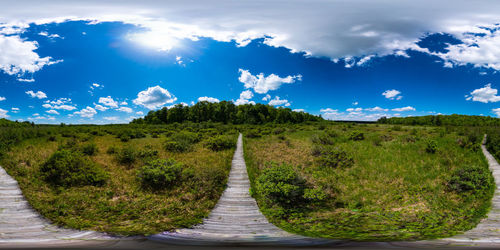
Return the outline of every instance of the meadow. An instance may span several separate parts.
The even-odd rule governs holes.
[[[151,113],[144,119],[125,125],[38,125],[26,122],[16,123],[0,119],[0,165],[18,181],[25,196],[33,207],[52,222],[65,227],[96,230],[118,235],[148,235],[178,228],[187,228],[199,223],[209,214],[225,188],[238,133],[243,133],[245,158],[251,183],[251,193],[270,222],[287,231],[308,236],[366,241],[431,239],[451,236],[474,227],[489,210],[495,185],[480,147],[484,133],[488,134],[487,147],[494,156],[500,158],[500,131],[497,127],[423,124],[419,125],[403,124],[406,120],[385,120],[379,123],[342,123],[326,121],[304,121],[298,118],[305,115],[258,116],[249,105],[244,112],[236,112],[240,117],[254,115],[252,124],[238,124],[204,121],[174,121],[171,114],[178,114],[175,108],[162,115],[161,111]],[[292,123],[264,122],[264,119],[277,119],[288,116]],[[165,116],[169,122],[158,123]]]
[[[252,192],[263,212],[272,223],[290,232],[311,236],[340,239],[369,240],[414,240],[447,237],[472,228],[483,218],[489,209],[495,185],[480,147],[484,129],[479,128],[392,125],[380,124],[330,123],[313,126],[284,126],[280,129],[264,133],[257,128],[247,133],[245,141],[245,155],[252,186]]]

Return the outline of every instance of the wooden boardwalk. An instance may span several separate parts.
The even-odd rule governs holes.
[[[85,240],[110,239],[112,238],[104,235],[104,234],[92,231],[81,231],[61,228],[53,225],[32,209],[24,197],[18,185],[17,181],[7,174],[5,170],[0,167],[0,247],[4,244],[19,243],[34,243],[49,242],[53,243],[58,242],[65,242]]]
[[[238,138],[236,150],[232,162],[232,166],[228,180],[227,187],[215,207],[206,219],[204,219],[202,224],[197,225],[190,229],[180,229],[174,232],[166,232],[149,237],[154,240],[160,240],[177,243],[196,244],[208,244],[212,243],[219,244],[243,244],[247,243],[256,244],[278,244],[301,245],[322,244],[333,241],[322,239],[314,239],[289,233],[282,230],[267,221],[266,217],[261,213],[255,199],[251,197],[249,192],[250,184],[243,155],[243,148],[242,135],[240,134]]]

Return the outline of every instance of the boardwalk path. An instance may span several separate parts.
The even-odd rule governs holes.
[[[492,201],[492,206],[487,218],[483,219],[474,229],[468,231],[461,235],[457,235],[451,238],[443,239],[444,241],[459,242],[496,243],[500,243],[500,165],[495,159],[487,150],[484,144],[485,140],[483,140],[483,144],[481,146],[483,152],[488,162],[489,167],[492,172],[496,185],[496,189]]]
[[[0,246],[4,243],[29,243],[52,242],[66,242],[84,240],[111,239],[103,234],[92,231],[82,231],[60,228],[52,224],[40,216],[37,212],[32,209],[24,197],[18,185],[17,181],[7,174],[5,170],[0,167]]]
[[[227,187],[222,196],[208,217],[204,219],[203,223],[190,229],[181,229],[174,232],[166,232],[149,237],[156,240],[174,241],[180,243],[196,244],[219,243],[239,244],[252,243],[302,245],[321,244],[332,241],[321,239],[314,239],[296,235],[283,231],[267,221],[266,217],[261,213],[256,202],[249,194],[250,184],[243,155],[243,150],[242,135],[240,134],[238,138],[236,150],[232,162],[232,166],[228,180]]]

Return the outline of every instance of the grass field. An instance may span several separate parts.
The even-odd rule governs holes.
[[[285,128],[283,133],[278,132],[260,136],[258,131],[249,131],[245,141],[245,156],[252,184],[252,192],[263,212],[271,222],[288,231],[310,236],[360,240],[412,240],[445,237],[473,228],[489,209],[494,187],[493,179],[479,147],[481,136],[480,132],[448,131],[444,128],[418,126],[364,125],[339,124],[302,127],[292,126]],[[285,177],[273,172],[273,168],[283,172],[288,171]]]
[[[191,144],[192,148],[184,152],[171,152],[165,149],[166,137],[178,134],[178,130],[170,128],[158,133],[149,130],[138,139],[130,139],[126,136],[103,133],[80,132],[76,129],[24,141],[14,146],[3,158],[0,164],[17,179],[24,194],[32,206],[44,216],[59,225],[80,229],[88,229],[107,232],[120,235],[146,235],[177,228],[188,227],[201,222],[202,218],[208,215],[224,189],[227,179],[234,150],[230,149],[214,151],[208,148],[206,142],[218,132],[198,132],[201,138],[199,142]],[[42,176],[41,167],[58,149],[64,148],[71,151],[81,151],[86,145],[91,151],[87,157],[105,171],[108,177],[104,185],[83,185],[67,186],[55,185]],[[138,178],[138,170],[149,161],[156,159],[173,159],[183,165],[172,185],[167,188],[158,189],[145,188]],[[236,132],[227,132],[232,141],[236,140]]]

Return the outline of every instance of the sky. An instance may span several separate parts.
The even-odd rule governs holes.
[[[79,1],[6,1],[0,0],[0,118],[39,123],[126,123],[135,118],[142,117],[150,111],[179,104],[192,105],[199,101],[219,102],[226,99],[236,104],[261,103],[312,113],[333,120],[376,120],[382,116],[393,117],[445,114],[461,114],[500,117],[500,1],[443,1],[371,1],[367,0],[253,1]]]

